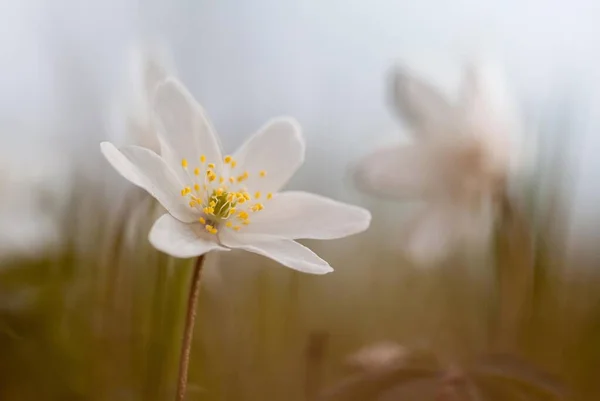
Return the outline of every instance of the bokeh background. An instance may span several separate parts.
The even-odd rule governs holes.
[[[386,75],[393,65],[409,65],[452,94],[456,91],[464,61],[474,54],[486,54],[503,66],[539,158],[531,193],[531,230],[540,233],[535,281],[527,289],[531,312],[514,347],[543,368],[562,377],[579,399],[592,400],[600,395],[594,376],[600,363],[597,254],[600,189],[598,173],[600,84],[597,50],[600,46],[600,7],[593,1],[482,1],[478,0],[366,1],[147,1],[3,0],[0,19],[0,400],[159,400],[172,398],[190,262],[173,260],[150,249],[145,237],[158,211],[150,199],[123,181],[101,157],[98,145],[104,139],[123,144],[139,141],[128,128],[129,113],[137,112],[136,59],[144,51],[158,52],[208,111],[227,150],[232,150],[271,116],[292,115],[301,122],[308,145],[306,163],[288,187],[311,191],[369,208],[373,214],[372,229],[356,237],[321,243],[306,242],[337,270],[324,278],[300,275],[252,254],[210,255],[205,274],[190,377],[189,400],[311,399],[316,388],[325,387],[344,376],[345,356],[370,343],[388,341],[431,350],[445,360],[462,360],[486,351],[493,317],[495,272],[489,260],[454,261],[439,269],[422,270],[405,261],[397,241],[413,206],[378,200],[355,190],[349,176],[353,163],[378,145],[406,138],[407,129],[386,104]]]

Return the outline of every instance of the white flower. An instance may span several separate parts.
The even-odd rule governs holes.
[[[290,191],[278,193],[304,161],[305,146],[298,124],[291,118],[279,118],[271,120],[254,135],[235,154],[223,156],[212,126],[201,107],[177,80],[170,78],[156,87],[154,107],[162,156],[142,147],[129,146],[118,149],[108,141],[101,144],[103,154],[118,172],[131,182],[152,194],[169,211],[156,221],[149,235],[150,242],[158,249],[173,256],[184,258],[198,256],[210,251],[226,251],[230,249],[242,249],[268,257],[288,267],[304,272],[322,274],[333,271],[327,262],[293,239],[335,239],[362,232],[370,225],[370,213],[364,209],[305,192]]]
[[[461,246],[486,246],[493,230],[497,204],[505,192],[507,182],[519,156],[513,140],[520,130],[513,116],[512,106],[492,76],[486,75],[490,70],[479,68],[469,68],[466,73],[461,99],[453,104],[445,99],[436,89],[405,72],[397,72],[393,84],[394,103],[404,120],[409,123],[414,139],[413,143],[406,145],[396,145],[378,150],[361,161],[354,172],[357,186],[367,192],[399,200],[416,200],[425,202],[424,208],[414,221],[406,244],[409,255],[419,263],[430,264],[438,261],[452,249]]]

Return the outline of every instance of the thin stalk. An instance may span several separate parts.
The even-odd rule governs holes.
[[[196,316],[197,302],[199,297],[200,289],[202,268],[205,260],[205,255],[201,255],[197,259],[194,265],[188,298],[185,324],[182,342],[179,367],[178,383],[176,401],[183,401],[185,397],[187,385],[189,364],[194,328]]]

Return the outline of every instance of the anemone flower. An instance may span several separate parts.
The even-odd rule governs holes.
[[[392,87],[393,102],[397,112],[409,125],[413,139],[411,144],[398,144],[379,149],[367,156],[357,164],[353,175],[358,187],[367,193],[402,201],[421,201],[422,210],[412,221],[405,244],[408,255],[420,265],[433,265],[458,248],[467,246],[479,248],[489,243],[499,207],[506,194],[508,180],[515,170],[519,156],[516,139],[520,129],[514,116],[513,103],[509,102],[504,88],[488,68],[481,68],[480,64],[467,67],[461,98],[455,102],[450,101],[431,85],[405,71],[395,71]]]
[[[109,142],[101,143],[101,151],[114,168],[126,179],[150,193],[169,212],[157,219],[148,237],[154,247],[175,257],[186,258],[199,256],[211,251],[227,251],[231,249],[240,249],[265,256],[293,269],[314,274],[323,274],[333,270],[328,263],[294,239],[336,239],[364,231],[370,224],[370,214],[367,210],[310,193],[298,191],[279,192],[304,161],[305,145],[298,122],[290,118],[276,118],[268,122],[244,143],[239,150],[231,155],[223,155],[219,141],[203,109],[177,79],[169,78],[156,86],[153,105],[160,146],[160,155],[146,148],[135,146],[126,146],[119,149]]]

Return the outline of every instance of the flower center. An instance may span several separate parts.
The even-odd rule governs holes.
[[[181,196],[186,197],[190,207],[198,211],[200,215],[198,221],[203,224],[206,231],[212,234],[217,234],[222,225],[239,232],[245,226],[251,224],[251,214],[263,210],[264,205],[258,201],[262,196],[261,192],[256,192],[251,196],[244,184],[250,176],[250,172],[245,171],[240,174],[235,173],[237,162],[230,156],[225,156],[223,170],[227,172],[227,176],[219,175],[214,163],[206,163],[206,158],[203,154],[199,159],[201,165],[190,170],[187,159],[183,159],[181,163],[182,167],[187,174],[192,185],[184,187],[181,191]],[[266,177],[267,171],[256,172],[260,178]],[[269,201],[273,194],[269,193],[264,197]]]

